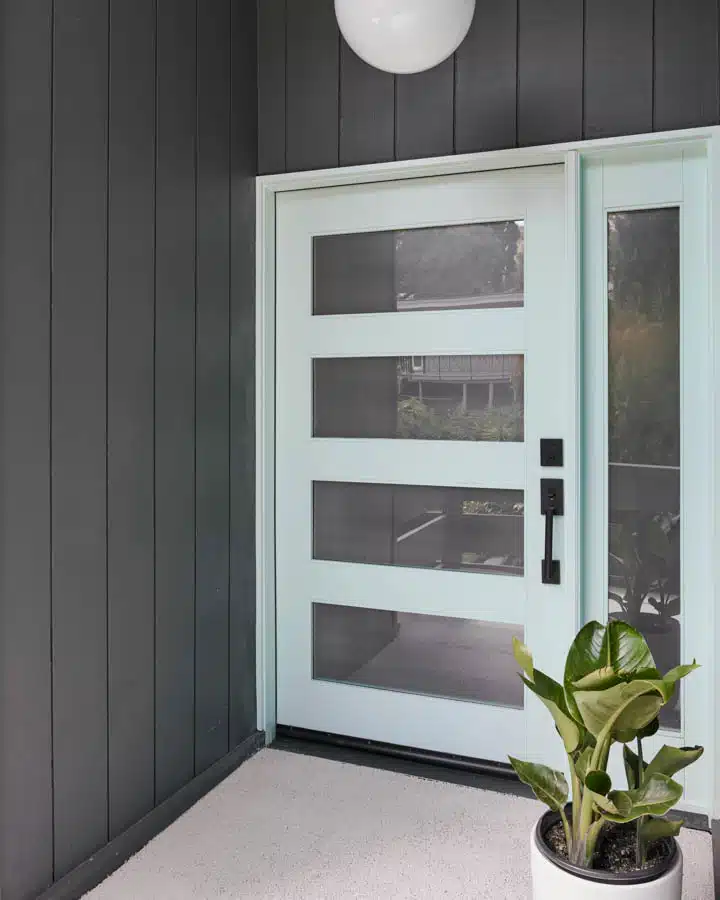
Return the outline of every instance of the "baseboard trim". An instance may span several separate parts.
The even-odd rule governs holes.
[[[519,781],[513,769],[508,765],[458,756],[435,753],[419,749],[287,726],[278,725],[276,739],[270,747],[278,750],[316,756],[340,762],[381,769],[447,783],[452,783],[517,796],[533,798],[531,789]],[[686,828],[708,832],[710,828],[708,816],[699,813],[673,810],[669,816],[682,819]],[[720,868],[720,823],[715,823],[718,828],[716,873]]]
[[[36,900],[77,900],[99,884],[196,803],[265,745],[265,733],[257,732],[247,738],[232,751],[194,779],[124,832],[40,895]]]

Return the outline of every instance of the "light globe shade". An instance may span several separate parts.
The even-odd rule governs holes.
[[[464,40],[472,23],[476,0],[335,0],[335,10],[340,29],[346,41],[358,56],[373,67],[396,74],[406,74],[420,72],[434,67],[450,56]]]

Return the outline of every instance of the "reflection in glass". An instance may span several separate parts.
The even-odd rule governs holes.
[[[522,575],[524,563],[524,497],[522,491],[332,482],[314,482],[313,555],[315,559],[383,565]]]
[[[523,441],[523,425],[524,357],[520,355],[489,355],[485,356],[421,356],[317,359],[313,360],[314,437],[335,438],[384,438],[486,441]]]
[[[521,625],[482,622],[465,619],[314,603],[313,608],[313,675],[315,679],[339,681],[370,687],[523,708],[524,693],[512,652],[512,638],[524,639],[524,631]]]
[[[524,221],[505,221],[493,223],[469,224],[408,230],[320,236],[314,239],[314,288],[313,313],[317,315],[510,307],[522,306],[524,301]]]
[[[609,316],[609,615],[624,619],[644,633],[659,669],[664,672],[680,663],[680,324],[679,212],[678,208],[612,213],[608,216]],[[663,727],[680,728],[680,694],[661,716]]]

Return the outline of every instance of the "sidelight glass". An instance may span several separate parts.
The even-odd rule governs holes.
[[[524,301],[524,221],[508,221],[378,232],[317,236],[313,243],[313,314],[318,315],[520,307]]]
[[[520,625],[486,622],[457,618],[316,603],[313,607],[313,675],[314,679],[344,682],[362,686],[522,708],[524,704],[524,693],[512,652],[512,637],[524,640],[524,629]]]
[[[324,359],[313,360],[313,436],[327,438],[373,438],[484,441],[522,441],[524,434],[524,357],[520,355],[450,356],[416,356]]]
[[[680,664],[681,600],[681,545],[680,314],[680,220],[678,207],[611,213],[608,218],[608,305],[609,351],[608,359],[609,461],[609,614],[632,624],[644,633],[659,669],[664,672]],[[675,729],[680,727],[680,693],[661,715],[662,726]]]
[[[522,576],[524,564],[524,495],[522,490],[477,489],[318,481],[313,484],[313,554],[315,559],[381,565],[442,569]]]

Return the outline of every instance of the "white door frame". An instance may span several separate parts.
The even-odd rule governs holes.
[[[274,739],[276,722],[275,591],[275,213],[276,196],[280,192],[526,167],[561,163],[566,169],[569,274],[578,300],[581,295],[581,173],[583,161],[600,158],[621,159],[624,154],[653,156],[653,148],[680,150],[704,145],[709,165],[710,287],[714,355],[712,394],[714,401],[710,425],[713,439],[711,486],[714,515],[712,525],[714,547],[720,548],[720,253],[712,252],[720,234],[720,126],[682,131],[623,137],[422,160],[398,162],[259,177],[257,181],[256,314],[256,511],[257,703],[258,729],[265,732],[268,744]],[[711,670],[712,700],[708,715],[714,714],[713,733],[705,748],[715,773],[720,773],[720,652],[700,662]],[[714,562],[714,582],[706,600],[712,645],[720,648],[720,551]],[[720,818],[720,774],[715,774],[715,783],[706,785],[713,801],[707,813]]]

